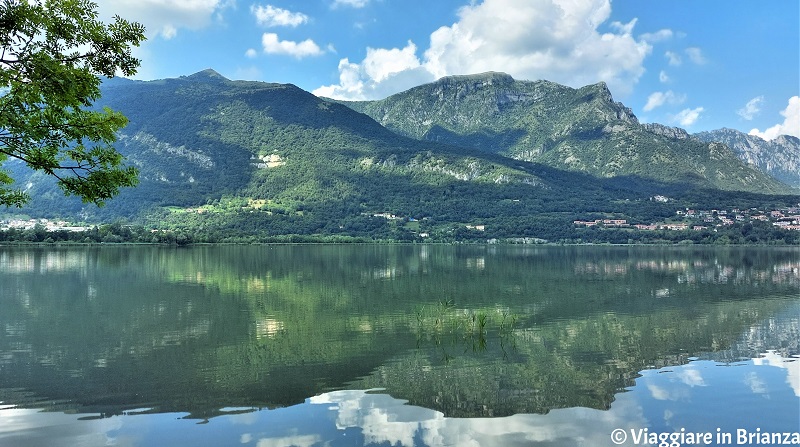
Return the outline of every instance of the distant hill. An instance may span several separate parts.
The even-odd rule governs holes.
[[[782,135],[773,140],[767,141],[757,136],[751,135],[732,129],[723,128],[718,130],[696,133],[691,136],[703,142],[720,142],[725,144],[733,150],[740,159],[753,166],[771,175],[777,179],[796,188],[800,188],[800,139],[794,136]]]
[[[120,134],[117,147],[140,172],[140,185],[126,189],[102,209],[64,198],[50,178],[26,171],[20,163],[4,163],[34,199],[22,212],[34,217],[65,217],[93,222],[119,221],[184,232],[194,240],[263,240],[288,235],[312,235],[316,237],[446,241],[524,238],[551,240],[598,240],[593,229],[575,229],[575,219],[622,218],[638,224],[671,218],[680,207],[714,208],[797,205],[797,196],[767,196],[746,191],[783,192],[781,185],[735,159],[725,145],[678,141],[646,130],[622,105],[613,102],[604,84],[576,90],[550,83],[520,83],[498,74],[443,80],[407,97],[430,102],[404,109],[419,120],[418,134],[383,125],[359,110],[373,109],[378,103],[341,104],[322,99],[293,85],[229,80],[210,69],[189,76],[155,81],[106,80],[97,107],[108,106],[125,114],[131,122]],[[444,100],[419,93],[430,88],[444,96],[457,96],[476,104],[468,116],[457,109],[435,112]],[[517,127],[526,120],[560,124],[562,131],[534,132],[535,127]],[[469,131],[446,130],[444,117],[450,112]],[[537,156],[522,157],[523,139],[543,148]],[[644,157],[654,164],[636,167],[629,162]],[[385,113],[402,120],[400,105]],[[487,88],[497,84],[509,86],[501,94]],[[498,107],[493,113],[477,105],[493,103]],[[630,234],[619,234],[614,241],[628,242]],[[569,114],[558,105],[569,99]],[[670,197],[668,202],[652,200],[654,196]],[[434,129],[433,120],[444,123]],[[597,167],[598,172],[578,167]]]
[[[743,163],[724,145],[677,137],[640,124],[630,109],[615,101],[604,82],[575,89],[546,81],[518,81],[503,73],[488,73],[479,75],[445,77],[435,82],[410,89],[382,100],[361,102],[342,102],[353,109],[367,114],[389,129],[413,138],[479,149],[520,160],[533,161],[560,169],[583,172],[602,178],[631,175],[669,182],[688,182],[698,186],[730,190],[779,193],[789,191],[786,187],[758,170]]]

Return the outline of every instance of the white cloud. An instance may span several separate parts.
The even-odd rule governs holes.
[[[370,0],[334,0],[332,7],[335,8],[342,6],[357,8],[363,8],[368,4]]]
[[[682,58],[677,54],[671,51],[665,51],[665,56],[668,60],[669,65],[674,66],[680,66],[682,63]]]
[[[576,1],[571,0],[486,0],[473,3],[458,10],[458,21],[450,26],[443,26],[431,34],[429,47],[420,58],[413,54],[420,63],[411,63],[410,54],[401,54],[407,67],[402,71],[396,71],[398,63],[385,70],[376,70],[375,51],[360,63],[349,62],[340,63],[340,82],[343,76],[353,83],[321,87],[318,91],[337,94],[342,99],[356,99],[344,95],[348,92],[357,92],[364,99],[375,99],[377,92],[395,93],[409,79],[435,79],[446,75],[468,74],[492,71],[503,71],[517,78],[530,80],[545,79],[575,87],[605,81],[615,93],[624,95],[629,92],[644,72],[643,61],[653,48],[646,42],[631,36],[636,19],[626,24],[616,22],[610,25],[617,33],[601,33],[598,29],[610,17],[611,5],[609,0]],[[380,80],[370,76],[372,72],[393,74]],[[360,82],[362,89],[355,88]]]
[[[667,103],[669,104],[676,105],[685,102],[687,96],[675,94],[672,90],[665,92],[655,92],[649,95],[647,102],[643,109],[645,111],[650,111]]]
[[[634,400],[634,393],[617,394],[611,412],[581,407],[555,409],[547,414],[522,414],[488,419],[474,418],[447,418],[440,412],[412,405],[388,395],[361,391],[337,391],[310,398],[308,403],[326,407],[330,414],[325,420],[335,421],[335,427],[341,431],[354,429],[363,435],[364,444],[376,444],[398,446],[408,446],[420,443],[427,445],[456,445],[461,446],[546,444],[551,445],[571,445],[579,442],[586,445],[607,445],[608,434],[616,428],[627,430],[647,424],[641,405]]]
[[[644,33],[639,36],[640,40],[652,43],[664,41],[668,40],[672,38],[674,34],[672,30],[668,29],[662,29],[654,33]]]
[[[367,48],[367,56],[360,64],[352,63],[346,58],[341,60],[338,67],[339,71],[339,84],[321,87],[313,91],[314,95],[357,100],[386,96],[422,83],[432,81],[433,77],[422,66],[416,55],[417,46],[410,40],[404,48],[382,49]]]
[[[695,47],[685,48],[685,52],[688,56],[690,60],[694,63],[698,65],[702,65],[707,62],[705,58],[702,53],[702,49]]]
[[[364,95],[364,82],[361,78],[359,64],[350,63],[348,57],[340,60],[338,67],[339,75],[339,85],[323,86],[315,89],[312,93],[318,96],[334,98],[339,98],[356,100],[367,99]]]
[[[324,53],[316,43],[312,39],[307,39],[301,42],[297,42],[285,40],[279,40],[278,35],[274,33],[264,33],[262,36],[262,45],[265,53],[270,54],[288,55],[299,59],[310,56],[317,56]]]
[[[672,400],[672,399],[668,390],[662,387],[652,383],[647,383],[647,387],[650,392],[652,397],[657,400]]]
[[[491,71],[503,71],[522,79],[546,79],[577,87],[605,80],[613,91],[627,93],[644,72],[642,62],[652,48],[645,42],[637,42],[630,34],[635,23],[617,26],[622,34],[600,33],[597,28],[610,17],[611,7],[609,0],[574,1],[564,0],[486,0],[482,3],[462,8],[459,13],[459,21],[451,26],[440,28],[431,35],[431,46],[425,53],[426,67],[437,77],[452,74],[464,74]]]
[[[638,20],[639,19],[635,18],[626,24],[616,21],[611,23],[610,26],[615,29],[621,34],[628,35],[632,34],[633,29]]]
[[[763,102],[764,98],[763,96],[759,96],[754,98],[747,102],[745,106],[737,111],[737,114],[744,119],[749,121],[753,119],[761,110],[761,105]]]
[[[690,110],[689,108],[683,110],[677,114],[671,117],[671,121],[678,123],[682,126],[687,127],[692,125],[699,119],[700,115],[705,109],[702,107],[698,107]]]
[[[159,35],[165,39],[170,39],[176,36],[179,29],[186,29],[197,30],[209,25],[215,17],[219,17],[220,12],[233,4],[232,0],[97,0],[100,18],[106,21],[110,20],[115,14],[128,20],[139,22],[146,26],[149,39]]]
[[[748,373],[745,377],[744,382],[751,390],[755,394],[764,394],[768,392],[768,389],[765,382],[759,377],[755,371]]]
[[[257,52],[255,49],[251,48],[245,52],[245,56],[252,59],[253,58],[257,57]]]
[[[251,12],[255,15],[257,23],[260,25],[269,27],[282,26],[296,27],[307,22],[310,18],[303,13],[295,12],[280,8],[275,7],[271,5],[261,6],[252,5]]]
[[[800,96],[795,96],[790,98],[787,107],[779,113],[785,118],[784,122],[771,127],[762,132],[758,129],[752,129],[749,134],[761,137],[762,139],[771,140],[776,138],[781,135],[791,135],[796,137],[800,137]]]
[[[800,397],[800,363],[795,360],[784,357],[774,351],[770,351],[760,355],[759,357],[752,360],[755,365],[767,365],[788,370],[787,371],[786,383],[793,389],[795,396]],[[800,102],[800,98],[796,97],[791,99],[798,99]]]
[[[677,373],[677,377],[685,384],[691,387],[700,386],[706,386],[706,383],[700,371],[691,367],[692,366],[688,366],[680,369]]]
[[[415,68],[420,66],[420,62],[416,55],[416,46],[409,40],[407,46],[402,49],[393,48],[389,50],[368,48],[366,57],[362,64],[367,75],[376,82],[380,82],[386,79],[391,75],[402,71]]]
[[[666,83],[670,81],[670,79],[666,72],[662,70],[659,74],[659,81],[662,83]]]

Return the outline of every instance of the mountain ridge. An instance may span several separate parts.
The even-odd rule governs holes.
[[[744,163],[723,147],[670,134],[655,126],[641,125],[631,109],[614,99],[606,84],[602,82],[575,89],[548,81],[519,81],[504,73],[491,72],[477,75],[446,77],[376,101],[339,102],[368,115],[389,129],[412,138],[480,149],[521,160],[538,162],[561,169],[585,172],[603,178],[625,175],[637,175],[661,181],[690,181],[704,186],[724,189],[777,192],[789,192],[788,187]]]
[[[578,169],[563,169],[559,164],[511,158],[491,148],[459,144],[458,138],[482,137],[489,144],[506,137],[510,148],[522,138],[541,138],[520,133],[505,135],[502,126],[485,129],[493,116],[504,119],[522,103],[540,106],[539,114],[528,119],[549,122],[549,115],[558,115],[558,104],[543,95],[551,91],[565,92],[580,121],[563,120],[562,141],[549,140],[546,154],[563,154],[565,145],[614,137],[632,127],[641,127],[630,110],[613,101],[604,83],[575,89],[544,81],[528,82],[521,93],[512,87],[519,83],[501,74],[445,79],[437,87],[422,86],[423,90],[475,100],[477,94],[491,99],[496,108],[471,110],[483,119],[467,137],[441,127],[439,140],[406,137],[390,130],[368,115],[338,102],[322,99],[294,85],[248,81],[230,81],[209,70],[188,76],[154,81],[109,80],[96,107],[111,107],[127,116],[130,124],[120,133],[117,148],[140,172],[140,186],[124,190],[101,210],[64,197],[53,183],[42,173],[13,173],[34,199],[26,211],[32,216],[60,216],[87,221],[126,221],[144,223],[158,231],[168,228],[183,231],[197,241],[262,239],[289,235],[314,235],[391,240],[423,240],[426,236],[441,241],[511,238],[578,241],[603,236],[592,229],[576,229],[574,221],[616,218],[644,224],[674,217],[676,208],[721,209],[795,205],[798,196],[776,197],[755,193],[711,188],[711,183],[696,175],[681,173],[660,179],[630,170],[604,176]],[[722,159],[733,157],[726,145],[710,144]],[[661,141],[667,138],[642,130],[640,136]],[[709,144],[694,141],[689,149],[706,148]],[[631,235],[619,233],[614,241],[626,242]],[[598,163],[609,154],[597,152]],[[422,109],[432,117],[440,112]],[[16,170],[20,163],[3,167]]]
[[[765,140],[757,136],[748,134],[734,129],[724,128],[715,130],[695,133],[692,137],[705,142],[717,141],[725,144],[733,150],[741,160],[771,175],[781,181],[796,188],[800,188],[800,138],[788,135],[781,135],[772,140]]]

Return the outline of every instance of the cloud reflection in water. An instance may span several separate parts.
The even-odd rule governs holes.
[[[38,445],[98,446],[102,445],[131,446],[183,445],[248,446],[256,447],[386,445],[405,447],[424,445],[490,446],[543,445],[557,446],[607,445],[612,430],[648,428],[652,431],[712,430],[734,431],[738,428],[757,427],[765,431],[796,431],[800,408],[797,391],[800,363],[796,357],[783,357],[774,351],[755,359],[731,363],[700,360],[683,365],[643,371],[635,386],[617,395],[609,411],[577,407],[552,410],[546,414],[520,414],[499,418],[449,418],[437,411],[412,405],[377,390],[339,390],[308,398],[305,403],[289,407],[218,416],[201,425],[176,413],[127,415],[88,420],[77,420],[81,415],[13,408],[0,409],[0,443],[24,447]],[[759,420],[759,414],[771,414],[769,420]],[[724,399],[712,398],[725,393]],[[758,410],[768,406],[771,412]]]

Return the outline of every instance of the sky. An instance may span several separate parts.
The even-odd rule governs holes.
[[[727,127],[771,139],[783,133],[800,137],[800,2],[794,0],[252,0],[97,0],[101,19],[108,20],[114,15],[145,24],[148,40],[133,52],[143,62],[135,78],[145,80],[178,77],[211,68],[228,78],[294,84],[317,95],[350,100],[380,99],[441,77],[494,71],[507,73],[519,80],[548,80],[576,88],[602,81],[607,83],[615,99],[630,107],[640,120],[685,128],[690,133]]]

